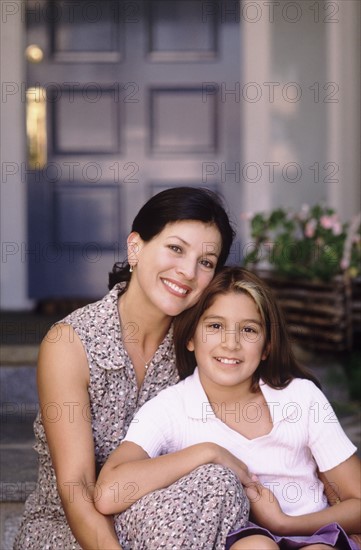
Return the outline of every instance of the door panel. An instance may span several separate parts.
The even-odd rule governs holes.
[[[58,99],[49,98],[51,107],[53,138],[53,156],[66,155],[121,154],[120,144],[121,134],[124,129],[124,122],[120,108],[120,103],[114,102],[114,92],[99,86],[97,89],[88,87],[86,99],[81,91],[74,91],[69,88],[61,87]],[[81,131],[81,140],[79,140],[79,127]]]
[[[195,62],[215,58],[217,54],[217,27],[216,12],[212,10],[210,14],[204,15],[204,4],[195,1],[167,2],[163,0],[149,2],[147,24],[148,22],[148,42],[149,46],[148,53],[153,61],[170,61]]]
[[[217,148],[217,112],[216,97],[212,97],[206,102],[202,102],[202,88],[178,87],[176,88],[151,88],[150,93],[150,105],[149,110],[151,118],[150,127],[150,154],[154,155],[161,153],[175,155],[181,154],[196,155],[204,153],[216,154]]]
[[[239,195],[238,184],[225,185],[221,179],[221,163],[232,168],[239,159],[240,143],[240,106],[235,100],[222,101],[221,88],[232,89],[239,78],[240,60],[240,32],[237,20],[225,22],[216,10],[203,14],[204,4],[198,0],[110,1],[27,0],[27,44],[37,44],[45,55],[40,63],[28,63],[27,87],[42,86],[47,108],[47,164],[28,171],[29,215],[29,296],[39,300],[62,297],[96,298],[105,293],[108,274],[114,262],[124,259],[126,234],[137,211],[152,194],[164,188],[181,185],[205,186],[219,189],[231,205]],[[203,175],[205,161],[215,167],[214,174]]]

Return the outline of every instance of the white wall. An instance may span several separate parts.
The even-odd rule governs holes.
[[[327,36],[327,45],[329,54],[327,60],[327,67],[329,79],[340,83],[340,103],[329,105],[328,122],[328,148],[330,158],[336,159],[340,167],[340,183],[330,184],[329,193],[329,200],[332,205],[339,210],[343,219],[347,219],[361,208],[361,128],[360,124],[361,116],[361,10],[361,2],[350,0],[342,0],[340,8],[342,17],[342,24],[329,26]]]
[[[13,309],[30,309],[33,305],[27,296],[27,285],[26,244],[27,239],[26,220],[26,188],[24,176],[21,172],[21,167],[25,160],[25,110],[24,99],[21,87],[25,77],[24,54],[24,30],[25,26],[22,0],[0,3],[1,15],[0,23],[1,37],[1,142],[0,158],[1,170],[1,274],[0,301],[2,310]]]
[[[258,12],[251,7],[256,3],[244,1],[244,8],[248,7],[242,18],[244,59],[242,68],[244,84],[255,82],[261,89],[261,99],[255,103],[243,101],[243,164],[252,163],[261,168],[259,181],[245,181],[241,207],[247,212],[263,211],[276,206],[299,208],[303,203],[313,204],[322,201],[336,208],[344,220],[350,219],[360,208],[360,22],[360,3],[353,0],[320,1],[306,0],[298,1],[278,0],[273,3],[261,1],[257,3]],[[249,172],[251,180],[256,174],[256,169]],[[245,221],[243,227],[247,238],[248,228]]]

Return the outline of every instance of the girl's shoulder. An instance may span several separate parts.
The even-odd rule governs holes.
[[[262,391],[268,400],[272,400],[272,399],[280,401],[284,403],[291,403],[291,402],[303,404],[312,403],[313,401],[322,399],[326,401],[328,400],[321,390],[317,387],[315,383],[310,380],[301,378],[294,378],[285,388],[273,388],[260,379],[260,386]]]

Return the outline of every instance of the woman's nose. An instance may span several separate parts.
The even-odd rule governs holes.
[[[195,278],[197,269],[197,264],[194,260],[188,259],[190,260],[184,260],[183,258],[183,260],[180,264],[177,269],[177,272],[183,275],[187,280],[191,280]]]

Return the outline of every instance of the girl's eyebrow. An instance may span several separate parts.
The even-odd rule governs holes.
[[[262,322],[256,319],[248,318],[250,319],[242,319],[236,322],[239,323],[243,323],[241,324],[248,323],[252,323],[262,326]],[[225,317],[215,314],[213,315],[208,315],[203,318],[203,321],[207,321],[213,319],[221,320],[225,320]]]

